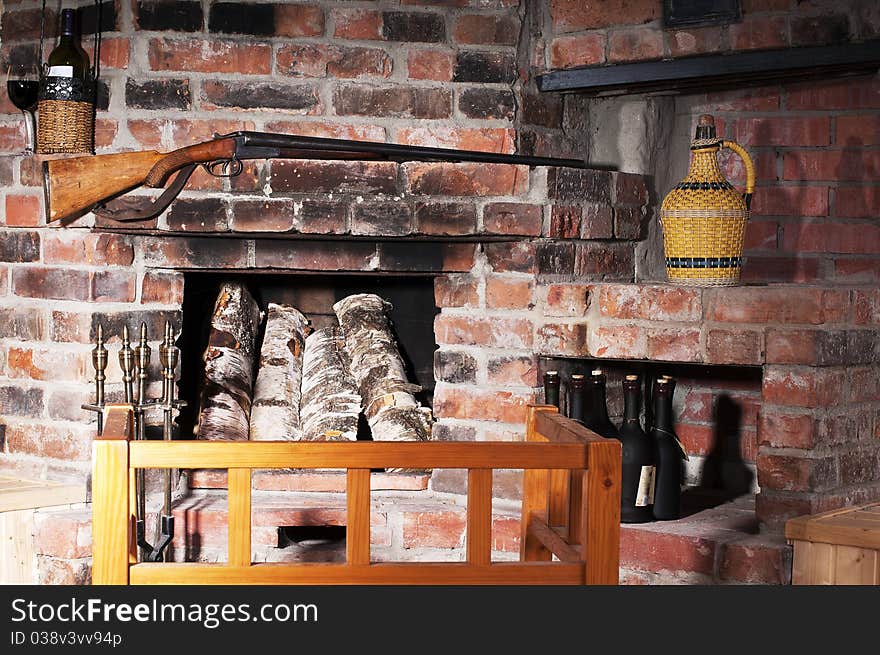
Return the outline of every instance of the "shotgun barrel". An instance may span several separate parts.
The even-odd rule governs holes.
[[[52,221],[84,214],[110,199],[142,186],[157,188],[165,185],[170,175],[177,172],[177,177],[150,210],[150,214],[138,213],[137,219],[158,215],[173,201],[196,165],[202,165],[214,175],[232,176],[241,172],[241,160],[274,158],[295,159],[414,161],[437,162],[467,162],[516,165],[585,168],[587,163],[580,160],[464,150],[249,131],[237,131],[167,153],[144,151],[52,160],[43,163],[44,188],[48,221]],[[134,220],[134,217],[112,216],[117,220]]]

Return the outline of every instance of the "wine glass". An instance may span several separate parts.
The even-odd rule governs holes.
[[[35,144],[35,120],[34,111],[37,105],[39,85],[39,71],[35,61],[10,60],[6,68],[6,87],[9,98],[13,105],[22,111],[25,118],[27,143],[24,154],[34,154]]]

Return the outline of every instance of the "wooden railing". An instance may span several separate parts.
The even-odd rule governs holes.
[[[131,406],[117,405],[106,409],[104,433],[93,443],[93,584],[616,584],[618,580],[619,516],[621,457],[620,441],[605,439],[557,413],[554,407],[529,407],[526,443],[498,442],[278,442],[134,441]],[[468,468],[466,562],[370,562],[370,468]],[[347,468],[346,563],[251,563],[251,471],[256,468]],[[228,469],[228,561],[224,563],[137,563],[134,533],[134,484],[136,468],[185,468]],[[524,469],[520,562],[491,562],[492,469]]]

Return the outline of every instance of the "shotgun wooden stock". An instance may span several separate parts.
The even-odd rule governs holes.
[[[94,208],[98,203],[143,185],[154,187],[163,186],[170,174],[191,163],[208,162],[232,157],[236,146],[232,139],[217,139],[166,153],[162,153],[152,150],[44,161],[43,168],[44,189],[49,222],[82,214]]]

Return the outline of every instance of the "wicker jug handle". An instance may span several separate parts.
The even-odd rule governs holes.
[[[746,180],[745,191],[743,196],[747,209],[750,209],[750,205],[755,185],[755,170],[753,161],[747,151],[741,146],[735,142],[731,141],[722,141],[722,147],[730,150],[737,154],[743,161],[746,173]]]

